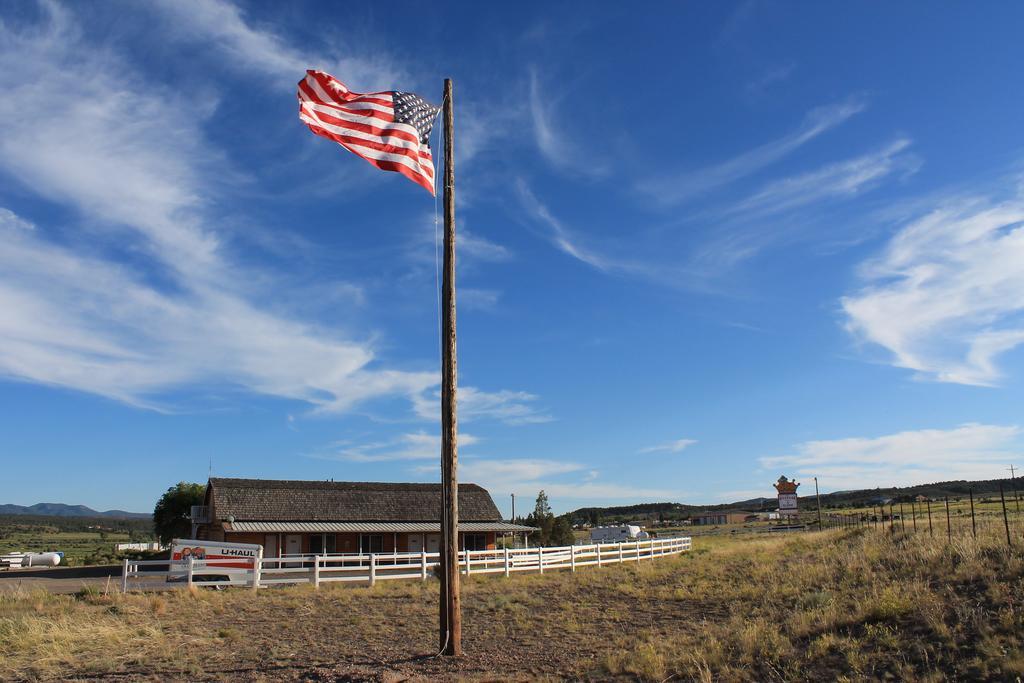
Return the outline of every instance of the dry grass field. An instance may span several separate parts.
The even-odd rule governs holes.
[[[978,540],[896,535],[868,529],[783,536],[702,539],[688,555],[639,565],[618,565],[542,576],[474,577],[464,584],[465,657],[456,662],[428,657],[436,646],[437,582],[384,582],[375,587],[283,588],[252,593],[240,590],[118,595],[92,591],[71,597],[38,592],[0,595],[0,679],[230,680],[583,679],[740,681],[801,680],[1015,680],[1024,673],[1024,558],[1021,548],[1008,549],[998,527],[990,527]]]

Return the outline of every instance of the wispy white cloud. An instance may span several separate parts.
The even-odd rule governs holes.
[[[122,265],[99,258],[89,258],[31,235],[8,234],[0,247],[0,301],[5,313],[0,319],[0,373],[9,377],[81,390],[137,405],[157,406],[161,394],[187,385],[224,383],[260,393],[293,398],[340,410],[366,399],[385,394],[416,394],[437,383],[434,373],[376,372],[365,369],[374,356],[371,349],[360,343],[338,341],[305,324],[259,310],[236,293],[214,291],[182,280],[183,291],[165,292],[147,283],[146,277]]]
[[[793,62],[787,62],[787,63],[767,69],[759,77],[748,82],[744,86],[744,90],[745,94],[751,97],[759,97],[765,93],[768,89],[777,84],[788,80],[795,70],[797,65]]]
[[[520,425],[550,422],[555,418],[534,406],[539,397],[528,392],[504,390],[493,392],[482,391],[472,386],[459,386],[458,391],[458,412],[460,421],[471,421],[477,419],[494,419],[510,425]],[[425,419],[435,420],[439,418],[440,395],[439,391],[432,394],[421,394],[415,401],[416,413]]]
[[[969,385],[994,385],[1002,375],[996,363],[998,356],[1024,344],[1024,224],[1024,199],[1018,198],[999,203],[985,198],[962,199],[942,205],[904,225],[890,240],[881,254],[861,266],[866,286],[840,300],[849,332],[865,341],[880,345],[891,353],[892,365],[918,371],[921,377]]]
[[[506,262],[515,258],[512,250],[473,231],[460,228],[457,239],[459,277],[462,284],[458,292],[458,303],[461,308],[476,310],[489,311],[496,309],[503,291],[488,287],[479,287],[472,285],[478,278],[487,276],[491,271],[486,265]],[[442,247],[439,234],[435,236],[433,223],[428,230],[417,229],[411,235],[404,255],[409,265],[409,276],[422,280],[427,277],[439,286]]]
[[[272,26],[255,24],[241,5],[225,0],[198,0],[184,4],[173,0],[157,0],[155,6],[166,21],[164,35],[167,39],[190,45],[191,49],[204,50],[216,54],[221,67],[244,73],[261,75],[273,88],[293,91],[306,69],[315,68],[331,73],[357,91],[368,92],[402,89],[407,90],[417,89],[428,100],[440,104],[440,93],[429,90],[419,71],[386,47],[387,41],[378,36],[354,36],[326,26],[318,26],[322,40],[314,45],[295,45]],[[456,92],[459,99],[457,143],[455,147],[456,162],[460,165],[471,163],[477,156],[503,143],[509,135],[519,132],[526,122],[527,114],[522,107],[513,106],[508,102],[496,102],[493,97],[483,100],[464,99]],[[302,189],[314,192],[336,192],[340,173],[351,184],[351,173],[336,171],[317,184]],[[470,195],[464,189],[459,200],[465,205]]]
[[[588,502],[602,506],[607,501],[620,501],[633,503],[669,501],[678,493],[668,488],[653,488],[648,486],[598,482],[585,480],[574,482],[547,482],[543,481],[529,482],[512,482],[504,489],[526,493],[543,490],[548,494],[554,507],[561,511],[567,511],[569,506],[561,507],[560,501]]]
[[[456,93],[459,100],[457,127],[458,131],[455,146],[455,159],[457,168],[461,168],[486,152],[492,152],[483,157],[488,161],[492,161],[499,146],[509,144],[509,139],[522,134],[523,129],[530,125],[529,114],[522,103],[521,94],[518,90],[511,90],[506,94],[494,98],[495,93],[490,90],[485,98],[473,99],[471,92],[464,96]],[[460,201],[465,205],[464,192],[460,192]],[[466,180],[473,177],[463,175],[463,187]]]
[[[755,20],[759,4],[756,0],[744,0],[734,6],[724,21],[714,42],[715,47],[719,49],[730,47],[740,44],[745,32],[749,30],[751,26],[755,25]]]
[[[48,22],[17,33],[0,25],[0,86],[7,95],[0,100],[0,120],[5,134],[0,139],[0,168],[28,188],[52,201],[69,204],[103,222],[107,228],[126,228],[142,237],[147,251],[164,255],[166,267],[195,275],[209,270],[218,248],[218,238],[198,224],[197,214],[201,207],[199,174],[218,163],[215,152],[203,145],[200,127],[213,103],[193,99],[135,77],[129,65],[110,53],[85,44],[69,12],[56,5],[45,5]],[[52,107],[53,91],[58,86],[64,98],[61,107]],[[26,106],[39,107],[31,118],[24,115]]]
[[[548,494],[553,506],[562,512],[568,508],[562,501],[641,501],[664,500],[671,498],[673,494],[670,490],[619,483],[600,482],[597,472],[577,462],[549,459],[526,458],[518,459],[486,459],[473,457],[460,461],[459,470],[460,481],[470,481],[480,484],[496,495],[508,492],[514,493],[525,501],[520,509],[524,514],[529,511],[529,501],[542,489]],[[421,474],[432,474],[436,468],[425,466],[414,470]]]
[[[168,39],[190,43],[196,49],[214,50],[222,55],[221,63],[226,67],[265,75],[279,88],[293,90],[308,68],[321,69],[332,73],[358,90],[368,92],[392,89],[409,82],[408,72],[385,50],[365,51],[362,56],[326,53],[296,48],[269,27],[257,27],[245,17],[240,7],[226,0],[196,0],[187,4],[170,0],[157,0],[155,6],[168,18],[165,34]],[[324,42],[332,46],[331,51],[337,50],[337,46],[347,45],[351,42],[338,39]]]
[[[554,460],[526,458],[520,459],[487,459],[473,458],[460,463],[460,471],[463,476],[478,482],[529,482],[564,474],[583,471],[585,467],[578,463]]]
[[[662,444],[644,448],[638,451],[639,454],[645,454],[662,452],[675,453],[681,452],[689,446],[697,443],[697,441],[692,439],[678,439]]]
[[[30,221],[24,219],[8,209],[0,207],[0,230],[15,230],[28,231],[35,230],[35,225]]]
[[[539,151],[556,168],[577,176],[592,177],[605,175],[608,171],[607,163],[585,153],[571,142],[572,136],[555,122],[555,111],[560,97],[548,91],[543,92],[537,68],[533,66],[529,72],[529,95],[530,111],[535,142]]]
[[[768,183],[759,191],[730,207],[728,214],[741,214],[747,217],[791,210],[828,199],[853,197],[873,187],[882,179],[896,172],[914,173],[920,166],[919,159],[905,152],[912,142],[902,137],[874,152],[843,161],[831,163],[819,169]]]
[[[522,178],[515,183],[521,204],[534,220],[546,229],[548,238],[557,248],[570,256],[599,270],[606,272],[616,271],[633,272],[643,271],[642,266],[601,253],[582,244],[580,239],[559,219],[550,211],[547,205],[541,202]]]
[[[460,255],[465,255],[472,259],[491,262],[500,262],[509,260],[513,258],[513,252],[507,247],[474,232],[463,229],[459,231],[458,240]]]
[[[780,160],[824,133],[838,126],[865,109],[866,105],[862,99],[853,98],[841,104],[816,108],[808,113],[800,127],[785,136],[759,146],[723,162],[695,170],[674,174],[669,173],[646,179],[637,185],[637,190],[658,204],[665,206],[676,205],[705,194],[752,174]]]
[[[323,452],[310,455],[311,458],[363,463],[369,463],[416,460],[440,460],[440,435],[422,432],[404,434],[389,440],[359,444],[340,442]],[[457,438],[461,456],[461,448],[472,446],[480,441],[474,436],[467,433],[460,433]],[[423,471],[432,471],[437,466],[430,466]]]
[[[0,130],[0,171],[27,191],[75,211],[83,218],[81,225],[43,225],[26,231],[30,222],[4,209],[0,248],[0,376],[85,391],[135,405],[168,408],[168,392],[195,386],[219,386],[303,401],[323,412],[338,412],[379,397],[406,397],[414,403],[438,384],[436,373],[379,368],[372,343],[334,329],[326,329],[282,311],[279,277],[241,265],[226,249],[210,207],[210,194],[234,175],[202,130],[217,103],[179,91],[146,77],[116,52],[91,44],[78,28],[72,11],[45,3],[42,22],[16,30],[0,24]],[[507,400],[510,419],[515,418],[514,400]],[[61,106],[53,107],[54,92],[61,93]],[[530,419],[531,412],[520,410],[519,419]],[[196,8],[222,7],[219,2]]]
[[[460,306],[466,309],[473,310],[490,311],[496,308],[502,292],[496,290],[472,288],[461,288],[458,294],[458,302]]]
[[[773,469],[788,469],[799,478],[817,477],[831,489],[888,486],[901,486],[946,480],[1006,477],[1005,464],[1021,456],[1020,427],[968,423],[952,429],[928,429],[902,432],[871,438],[850,438],[808,441],[797,445],[794,454],[760,458],[762,466]]]
[[[539,397],[528,392],[504,390],[493,392],[482,391],[473,387],[462,387],[459,389],[460,417],[469,420],[486,417],[499,420],[508,424],[517,425],[549,422],[553,420],[552,416],[534,406]]]
[[[543,236],[556,248],[571,257],[605,274],[639,278],[662,286],[674,288],[713,289],[709,284],[722,270],[715,263],[710,269],[705,261],[720,257],[722,250],[720,240],[707,246],[707,254],[687,255],[682,250],[673,258],[673,249],[661,243],[647,245],[645,257],[633,257],[625,254],[641,249],[644,242],[650,243],[650,231],[638,226],[631,226],[632,246],[603,245],[599,248],[588,244],[577,229],[571,228],[559,217],[554,214],[547,204],[540,200],[525,181],[521,178],[516,180],[516,189],[523,212],[533,224],[541,227]],[[735,233],[734,238],[740,248],[755,254],[757,247],[744,244],[746,237]]]
[[[898,176],[902,178],[914,173],[920,166],[920,160],[908,150],[911,141],[901,138],[870,153],[825,165],[815,170],[769,182],[750,196],[724,207],[706,212],[707,219],[719,222],[714,235],[691,254],[689,262],[690,270],[713,278],[732,271],[740,264],[781,243],[806,242],[817,244],[828,250],[842,249],[860,243],[874,233],[857,220],[855,234],[834,225],[823,226],[820,210],[826,206],[861,196]],[[813,206],[814,214],[807,210]]]
[[[515,258],[514,252],[509,248],[475,231],[460,226],[457,237],[460,274],[468,268],[475,270],[484,264],[506,262]],[[409,262],[418,268],[428,268],[433,271],[440,266],[441,229],[438,224],[435,233],[434,216],[431,214],[426,217],[423,225],[415,225],[407,243],[406,256]]]

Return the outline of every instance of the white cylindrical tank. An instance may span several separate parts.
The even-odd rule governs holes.
[[[62,560],[63,553],[57,552],[48,552],[44,553],[26,553],[23,557],[23,566],[58,566]]]

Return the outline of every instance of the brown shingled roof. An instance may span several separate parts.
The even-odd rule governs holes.
[[[219,521],[231,516],[238,521],[324,521],[436,522],[441,519],[441,484],[269,480],[221,478],[210,478],[207,499]],[[476,484],[459,484],[459,518],[463,521],[501,521],[501,515],[487,491]]]

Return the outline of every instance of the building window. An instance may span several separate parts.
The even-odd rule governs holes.
[[[379,534],[360,534],[360,554],[377,553],[383,553],[383,535]]]
[[[463,549],[476,551],[487,549],[487,538],[486,534],[480,533],[468,533],[463,535]]]
[[[331,554],[336,553],[336,536],[333,534],[319,534],[315,535],[311,535],[309,542],[309,554]]]

